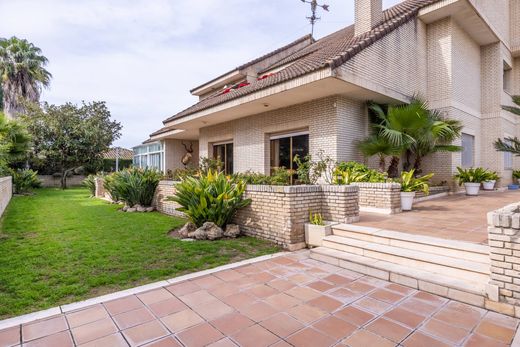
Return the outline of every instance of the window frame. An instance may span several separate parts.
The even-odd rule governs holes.
[[[463,149],[461,152],[461,167],[465,168],[469,168],[474,167],[475,163],[475,135],[466,132],[462,132],[461,137],[461,146]],[[466,136],[471,138],[471,165],[468,165],[464,163],[464,142],[465,144],[464,137]]]
[[[297,130],[281,133],[271,134],[269,137],[269,156],[270,154],[269,163],[269,171],[271,176],[274,172],[274,168],[279,168],[273,165],[274,156],[273,147],[273,141],[283,139],[289,139],[289,168],[285,168],[292,171],[295,170],[293,143],[295,137],[303,136],[307,136],[307,150],[310,154],[310,135],[308,130]],[[295,177],[291,176],[291,183],[292,185]]]
[[[223,146],[224,146],[224,158],[220,160],[223,164],[223,172],[227,175],[232,175],[234,172],[234,144],[233,140],[228,140],[226,141],[216,142],[211,144],[212,146],[213,159],[217,160],[216,153],[216,147]],[[232,146],[231,169],[232,170],[228,170],[228,146],[230,145]]]

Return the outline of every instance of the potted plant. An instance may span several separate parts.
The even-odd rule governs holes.
[[[471,196],[475,196],[479,194],[480,187],[481,183],[487,180],[489,176],[489,171],[480,167],[464,169],[460,167],[456,167],[458,172],[455,177],[458,181],[460,186],[465,185],[466,195]]]
[[[517,187],[520,181],[520,170],[513,170],[512,174],[513,180],[513,185],[517,185]]]
[[[322,245],[322,240],[324,237],[332,234],[332,225],[336,224],[338,223],[328,222],[324,221],[322,215],[319,213],[315,213],[309,212],[309,223],[305,223],[305,238],[306,244],[310,247],[316,247]]]
[[[429,181],[434,174],[432,173],[425,175],[421,177],[414,177],[415,170],[413,169],[407,172],[405,171],[401,172],[401,176],[398,182],[401,184],[401,210],[406,211],[412,210],[413,202],[415,197],[416,191],[422,191],[426,194],[429,194]]]
[[[498,172],[492,171],[494,172],[489,172],[488,175],[487,179],[482,183],[483,185],[483,189],[486,190],[493,190],[495,186],[496,182],[496,181],[500,179],[500,176],[496,173]]]

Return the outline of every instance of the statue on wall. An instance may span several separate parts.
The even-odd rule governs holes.
[[[191,141],[188,149],[187,145],[183,142],[185,141],[183,141],[181,142],[184,147],[186,151],[181,160],[182,164],[185,166],[186,166],[191,162],[193,155],[193,145]]]

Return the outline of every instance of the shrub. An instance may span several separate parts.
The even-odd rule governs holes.
[[[433,176],[435,174],[431,173],[420,177],[414,177],[415,169],[413,169],[407,172],[403,171],[401,174],[401,178],[395,181],[401,184],[401,192],[411,192],[422,191],[426,194],[429,194],[429,181]]]
[[[322,216],[321,213],[315,213],[309,212],[309,220],[310,224],[323,226],[325,224]]]
[[[487,180],[490,174],[488,170],[480,167],[464,169],[460,167],[456,167],[458,172],[454,177],[458,180],[460,186],[464,183],[481,183]]]
[[[366,165],[353,161],[347,162],[342,162],[337,165],[337,170],[341,171],[345,171],[349,168],[358,176],[362,177],[362,180],[357,182],[365,182],[378,183],[387,181],[387,174],[373,169],[368,168]]]
[[[347,167],[342,170],[338,166],[334,172],[333,184],[344,185],[349,185],[355,182],[367,182],[368,173],[364,173],[356,170],[352,167]]]
[[[162,173],[156,170],[151,169],[129,168],[106,176],[104,184],[105,188],[109,193],[113,201],[121,201],[131,207],[138,205],[146,207],[152,205],[153,198],[158,184],[162,177]]]
[[[518,180],[519,178],[520,180],[520,170],[513,170],[512,175],[513,178]]]
[[[234,174],[233,177],[234,179],[243,181],[247,184],[258,185],[272,185],[271,180],[272,182],[271,176],[265,175],[260,173],[256,173],[251,171],[246,171],[248,172]]]
[[[251,199],[243,199],[246,183],[241,179],[226,177],[223,173],[209,170],[207,174],[201,175],[199,178],[187,177],[180,183],[176,185],[176,195],[167,199],[177,202],[181,206],[178,210],[185,213],[191,222],[198,227],[202,226],[206,222],[212,222],[221,227],[229,223],[238,209],[246,206],[251,203]]]
[[[14,192],[16,194],[21,194],[30,193],[33,189],[41,187],[41,182],[37,176],[37,172],[29,169],[13,169],[9,171],[13,178]]]
[[[298,178],[299,184],[317,184],[318,180],[323,176],[324,179],[329,185],[332,181],[333,171],[336,166],[336,162],[328,156],[324,155],[323,151],[318,151],[318,160],[313,160],[310,154],[306,156],[301,159],[299,155],[294,156],[294,161],[298,167],[296,171]]]
[[[91,196],[95,196],[96,186],[95,187],[95,182],[96,176],[91,174],[92,175],[89,175],[84,179],[82,183],[89,191],[91,195]]]
[[[182,168],[173,170],[168,170],[166,175],[165,176],[166,179],[172,180],[179,181],[187,177],[193,177],[198,176],[199,172],[199,169],[195,168],[187,167],[189,168]]]

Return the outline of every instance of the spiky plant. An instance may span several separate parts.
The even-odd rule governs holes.
[[[516,137],[507,137],[503,139],[497,139],[494,144],[496,150],[502,152],[509,152],[517,156],[520,156],[520,140]],[[503,109],[517,115],[520,115],[520,100],[520,95],[512,97],[514,103],[519,106],[519,107],[511,106],[502,106]]]

